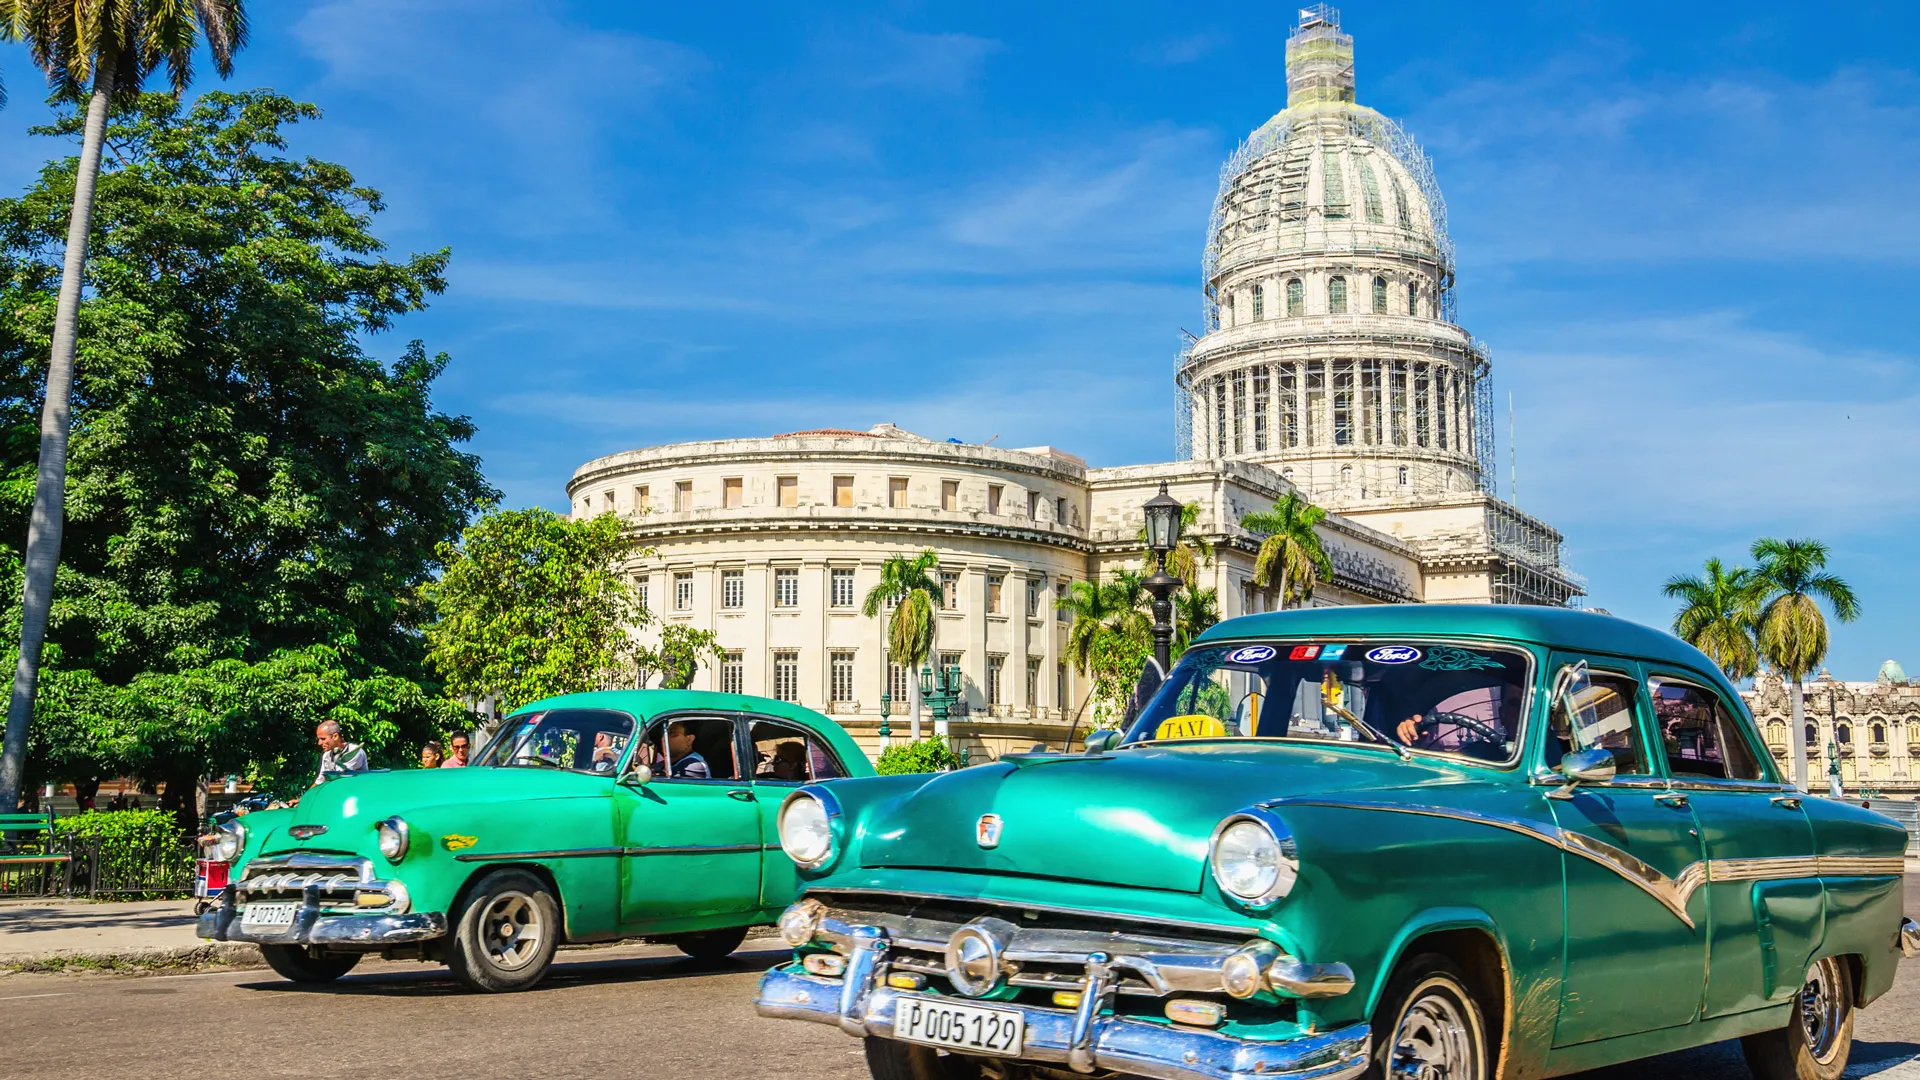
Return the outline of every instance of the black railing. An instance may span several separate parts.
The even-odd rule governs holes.
[[[139,840],[123,837],[58,834],[50,837],[21,838],[0,850],[0,898],[72,898],[105,899],[160,898],[190,895],[194,886],[195,850],[191,842],[177,837]]]

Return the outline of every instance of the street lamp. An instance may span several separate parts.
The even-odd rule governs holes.
[[[1166,569],[1167,557],[1178,544],[1183,506],[1178,500],[1170,496],[1163,480],[1157,494],[1144,505],[1148,547],[1154,556],[1154,573],[1142,583],[1152,598],[1154,656],[1163,677],[1171,665],[1171,642],[1173,631],[1171,620],[1171,592],[1181,584],[1180,579],[1168,574]]]

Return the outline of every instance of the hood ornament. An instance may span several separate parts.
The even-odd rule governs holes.
[[[298,839],[304,840],[325,833],[328,827],[324,825],[297,825],[289,828],[288,833]]]
[[[980,848],[989,849],[997,847],[1001,838],[1003,823],[999,815],[990,813],[981,816],[976,823],[976,842]]]

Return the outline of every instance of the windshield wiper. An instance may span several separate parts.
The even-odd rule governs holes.
[[[1343,707],[1329,702],[1325,706],[1359,730],[1391,748],[1401,760],[1410,760],[1411,756],[1409,751],[1399,743],[1389,739],[1382,733],[1371,725]]]

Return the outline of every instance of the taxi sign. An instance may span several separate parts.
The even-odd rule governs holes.
[[[1156,729],[1154,738],[1163,740],[1226,737],[1227,731],[1222,720],[1207,714],[1188,714],[1170,717],[1160,723]]]

